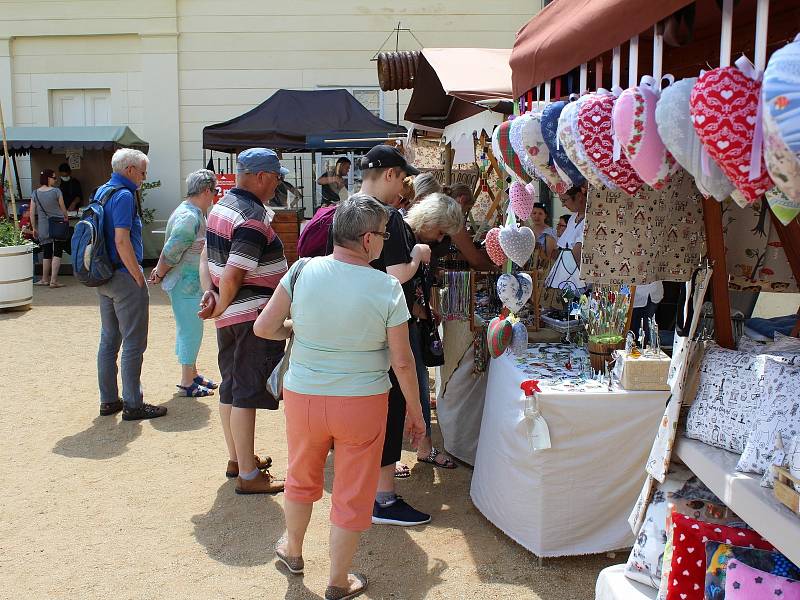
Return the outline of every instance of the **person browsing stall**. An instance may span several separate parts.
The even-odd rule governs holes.
[[[406,400],[413,445],[418,444],[423,428],[417,381],[408,335],[409,314],[401,285],[397,279],[370,266],[370,261],[379,258],[387,237],[388,208],[363,192],[339,203],[333,221],[333,255],[295,262],[254,324],[255,335],[280,340],[295,335],[284,383],[284,405],[289,459],[284,504],[288,535],[275,547],[278,558],[295,575],[304,572],[303,543],[314,505],[323,495],[324,465],[332,445],[334,468],[330,536],[330,576],[325,598],[347,597],[366,588],[366,576],[348,573],[362,531],[369,529],[377,486],[387,418],[390,364]]]
[[[490,260],[487,253],[475,245],[472,234],[468,228],[467,218],[474,205],[475,201],[473,194],[468,185],[459,182],[445,188],[445,193],[454,199],[460,207],[464,218],[464,225],[451,236],[447,236],[444,240],[448,246],[453,245],[473,269],[480,271],[493,271],[497,269],[496,265]]]

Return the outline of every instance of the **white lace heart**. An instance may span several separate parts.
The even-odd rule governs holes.
[[[510,226],[504,226],[500,228],[499,239],[500,246],[508,258],[520,267],[524,267],[532,255],[535,245],[535,236],[532,230],[526,226],[520,228],[515,225]]]

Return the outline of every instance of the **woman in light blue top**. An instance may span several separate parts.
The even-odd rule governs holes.
[[[533,224],[533,230],[536,237],[536,245],[540,248],[542,253],[549,259],[554,257],[557,245],[557,236],[555,230],[547,224],[548,214],[545,203],[535,202],[531,215],[531,220]]]
[[[351,597],[367,587],[364,575],[348,573],[362,531],[370,527],[378,480],[385,433],[390,383],[388,371],[391,365],[407,402],[406,426],[415,445],[425,433],[414,362],[409,342],[408,324],[409,314],[401,284],[395,278],[370,266],[370,261],[380,257],[387,235],[388,211],[375,198],[359,192],[338,204],[332,227],[334,254],[293,264],[253,326],[256,335],[270,339],[285,339],[293,332],[293,344],[284,383],[284,405],[289,462],[283,502],[288,536],[276,546],[277,557],[293,573],[303,573],[303,542],[314,502],[322,497],[325,461],[333,444],[335,476],[332,495],[329,586],[325,597]]]
[[[165,243],[157,265],[150,275],[150,283],[161,283],[162,289],[169,295],[176,323],[176,354],[181,365],[181,382],[178,386],[186,396],[199,397],[212,395],[218,385],[197,373],[196,361],[203,337],[203,322],[197,315],[202,293],[199,277],[199,260],[205,243],[206,229],[206,213],[213,203],[216,187],[216,176],[211,170],[201,169],[190,174],[187,178],[187,199],[178,206],[168,220],[165,235]]]

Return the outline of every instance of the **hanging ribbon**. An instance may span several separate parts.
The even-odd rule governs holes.
[[[759,92],[758,97],[756,120],[754,127],[750,159],[749,172],[749,180],[755,180],[760,176],[761,170],[763,139],[763,132],[762,117],[763,105],[762,96]],[[735,66],[747,76],[755,81],[760,81],[763,75],[747,57],[743,55],[735,61]]]
[[[612,154],[613,162],[619,162],[621,155],[621,145],[618,138],[614,130],[613,118],[611,124],[611,131],[613,142],[613,152]],[[610,93],[619,98],[623,90],[620,86],[614,86]],[[601,91],[608,93],[605,89]],[[602,90],[597,90],[599,92]]]

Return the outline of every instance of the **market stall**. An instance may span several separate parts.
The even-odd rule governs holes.
[[[514,147],[519,165],[510,154],[503,154],[510,175],[521,172],[556,185],[558,181],[573,183],[578,175],[588,182],[585,236],[578,262],[581,280],[593,286],[631,287],[657,280],[683,282],[672,360],[661,359],[630,341],[615,353],[617,376],[609,384],[632,390],[641,381],[669,383],[667,408],[652,422],[659,427],[654,442],[627,467],[625,482],[645,482],[639,493],[620,500],[632,510],[615,531],[635,541],[627,564],[602,571],[597,582],[596,598],[766,598],[800,584],[800,413],[796,386],[800,385],[800,342],[778,334],[762,344],[742,336],[731,320],[729,289],[757,292],[796,290],[800,278],[800,146],[796,143],[796,72],[800,69],[800,13],[795,2],[770,0],[701,0],[642,4],[634,0],[554,1],[520,31],[511,59],[515,94],[522,116],[513,121],[532,122],[533,140],[542,138],[549,152],[545,160],[537,146],[528,165],[527,155]],[[558,447],[553,423],[559,424],[559,407],[548,404],[547,388],[529,395],[529,414],[548,424],[551,439],[544,444],[541,425],[528,428],[532,448],[524,465],[536,474]],[[490,429],[493,420],[503,420],[488,410],[495,376],[508,357],[492,361],[472,495],[487,494],[477,484],[479,472],[501,464],[497,455],[483,461],[484,436],[510,431],[521,421],[512,414]],[[503,515],[517,507],[505,495],[496,495],[481,512],[504,528]],[[558,506],[526,516],[528,522],[546,524],[532,529],[531,536],[544,530]],[[697,328],[701,315],[713,308],[715,344]],[[597,463],[618,461],[623,453],[601,460],[613,443],[594,450]],[[591,351],[594,292],[588,296],[589,318],[585,318]],[[770,585],[740,593],[746,587],[733,568],[752,574],[749,585]],[[611,436],[627,414],[599,426]],[[607,490],[605,480],[584,489],[601,498]],[[571,424],[581,421],[588,404],[568,414]],[[581,532],[567,523],[560,533],[568,538]],[[547,115],[557,110],[555,138]],[[487,449],[502,439],[500,433],[486,438]],[[534,498],[555,483],[542,482]],[[575,312],[584,316],[582,298]]]

